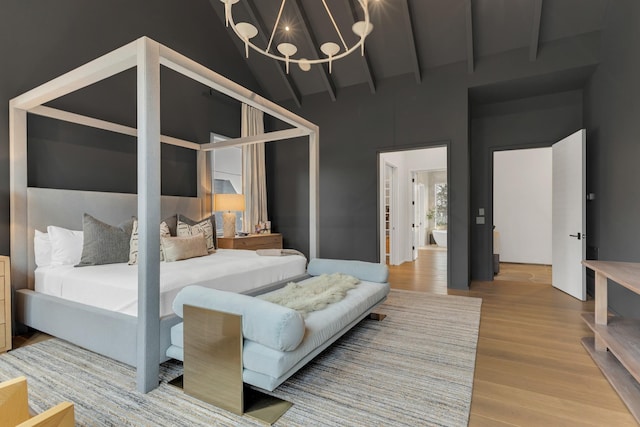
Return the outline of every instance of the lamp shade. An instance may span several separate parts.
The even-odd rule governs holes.
[[[214,205],[216,211],[243,211],[245,208],[245,198],[243,194],[214,194]]]

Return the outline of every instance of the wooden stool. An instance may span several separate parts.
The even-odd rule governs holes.
[[[38,415],[31,417],[29,412],[27,386],[27,381],[25,377],[19,377],[15,379],[0,383],[0,426],[33,427],[37,426],[46,427],[75,427],[74,407],[72,403],[66,402],[61,403]]]

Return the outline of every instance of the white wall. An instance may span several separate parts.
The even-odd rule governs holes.
[[[494,223],[499,234],[500,262],[540,264],[552,265],[552,151],[550,147],[534,149],[502,151],[494,152],[494,205],[493,209]]]
[[[384,218],[383,208],[384,204],[382,190],[384,186],[384,165],[386,161],[398,168],[398,177],[397,194],[398,200],[398,220],[396,229],[398,254],[396,261],[391,260],[392,264],[399,264],[412,260],[412,245],[413,239],[412,235],[411,222],[413,208],[411,204],[412,198],[411,171],[445,170],[447,166],[447,147],[436,147],[434,148],[384,153],[380,154],[380,211],[380,218]],[[381,238],[381,262],[384,262],[384,243]],[[382,219],[380,236],[384,236],[384,225]]]

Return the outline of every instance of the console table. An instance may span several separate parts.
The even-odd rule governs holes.
[[[586,267],[592,269],[595,273],[595,313],[585,313],[581,316],[594,333],[594,337],[586,337],[582,339],[582,343],[635,418],[640,424],[640,320],[631,319],[608,315],[607,278],[639,295],[640,293],[640,263],[597,261],[586,260],[581,263]]]

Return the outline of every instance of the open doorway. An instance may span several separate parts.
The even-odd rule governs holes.
[[[426,282],[433,284],[437,282],[439,286],[446,290],[448,277],[447,237],[448,211],[448,201],[447,146],[397,151],[380,153],[379,162],[379,210],[380,262],[386,262],[392,269],[396,266],[406,269],[408,274],[414,276],[418,274]]]
[[[499,190],[495,185],[505,185],[511,190],[507,218],[518,218],[520,225],[514,232],[506,222],[498,243],[501,253],[507,253],[506,244],[518,247],[521,255],[533,247],[539,248],[537,254],[529,253],[528,258],[520,258],[521,263],[551,265],[551,285],[579,300],[586,301],[586,274],[582,262],[586,257],[586,131],[581,129],[555,143],[549,148],[494,152],[494,224],[498,227],[499,216],[504,211],[495,205],[500,197]],[[509,157],[507,162],[499,162],[499,157]],[[499,176],[501,169],[509,174]]]
[[[493,155],[493,203],[494,253],[497,258],[494,268],[495,279],[523,282],[551,284],[552,274],[552,147],[537,148],[496,151]]]
[[[414,232],[413,259],[417,258],[419,249],[446,250],[447,246],[448,211],[448,195],[447,172],[447,168],[417,171],[412,171],[413,199],[413,216],[411,221]]]

